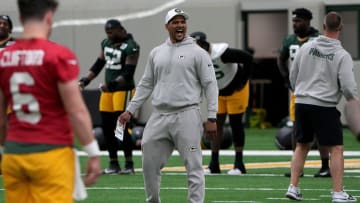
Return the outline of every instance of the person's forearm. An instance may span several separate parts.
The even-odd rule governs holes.
[[[283,59],[279,58],[278,57],[277,62],[278,68],[280,73],[282,76],[282,77],[287,79],[289,76],[289,71],[288,67],[286,63]]]
[[[208,110],[208,118],[216,118],[217,110],[218,112],[218,89],[216,81],[208,84],[205,88],[205,95],[207,100]]]
[[[75,135],[75,137],[77,137],[82,146],[84,146],[88,144],[92,141],[93,141],[93,136],[91,123],[91,119],[89,114],[86,110],[82,110],[80,109],[79,111],[69,114],[69,118],[70,120],[71,126]]]

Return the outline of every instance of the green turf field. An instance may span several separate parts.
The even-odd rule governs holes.
[[[226,175],[226,171],[232,166],[233,160],[233,155],[221,155],[222,175],[216,175],[206,176],[206,203],[268,203],[295,202],[289,200],[284,197],[286,191],[290,180],[282,175],[289,170],[289,161],[291,157],[288,152],[277,150],[273,140],[276,133],[277,129],[246,129],[245,164],[247,168],[248,174],[241,176],[232,176]],[[144,188],[141,170],[141,163],[140,156],[135,156],[136,175],[105,175],[101,176],[97,184],[88,188],[88,192],[89,196],[87,200],[76,202],[97,203],[145,203],[145,197]],[[187,189],[186,176],[179,156],[174,155],[170,159],[166,167],[163,172],[161,187],[161,195],[163,203],[187,203]],[[301,187],[304,198],[303,202],[311,202],[318,203],[331,202],[330,192],[331,184],[331,178],[313,178],[313,174],[318,170],[318,157],[315,150],[309,158],[305,170],[305,177],[301,178]],[[346,164],[344,180],[344,189],[354,196],[360,198],[360,145],[350,133],[349,131],[345,129],[344,141],[345,143],[345,160]],[[3,202],[4,196],[4,192],[0,184],[0,202]],[[207,164],[209,159],[209,155],[204,155],[204,168]],[[105,155],[102,159],[103,163],[103,167],[107,167],[107,159]],[[260,155],[254,155],[253,150],[262,150]],[[229,150],[224,150],[219,153],[229,154]],[[84,166],[85,157],[81,157],[82,165]],[[281,153],[273,155],[273,152]],[[123,165],[123,159],[121,155],[121,161]],[[309,161],[314,160],[314,163]]]

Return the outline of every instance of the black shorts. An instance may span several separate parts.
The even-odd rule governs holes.
[[[339,145],[343,145],[343,140],[342,125],[340,119],[341,113],[334,107],[323,107],[314,105],[304,104],[300,104],[296,103],[295,106],[296,133],[295,134],[297,142],[302,143],[309,143],[313,141],[316,135],[319,145],[330,146]]]

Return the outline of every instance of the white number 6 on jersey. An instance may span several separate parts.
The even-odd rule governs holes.
[[[28,73],[26,72],[17,72],[12,75],[10,79],[10,89],[13,99],[13,106],[12,108],[16,114],[16,117],[21,121],[27,122],[33,124],[35,124],[39,122],[41,118],[39,103],[35,97],[33,95],[25,93],[21,93],[20,90],[19,86],[22,84],[32,86],[30,85],[34,85],[34,80],[32,76]],[[25,112],[23,108],[25,106],[29,110]]]

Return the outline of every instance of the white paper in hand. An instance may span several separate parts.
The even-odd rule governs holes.
[[[75,177],[74,185],[73,198],[78,201],[81,200],[85,200],[87,197],[87,193],[86,188],[84,184],[83,180],[81,176],[81,169],[79,160],[76,149],[74,149],[74,153],[75,159],[74,157],[75,165]]]
[[[115,134],[115,137],[119,139],[121,141],[123,141],[124,135],[124,125],[123,125],[118,121],[117,120],[117,125],[115,131],[114,130]]]

